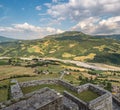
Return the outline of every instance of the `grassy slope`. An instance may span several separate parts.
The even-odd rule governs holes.
[[[0,42],[5,42],[16,41],[17,39],[8,38],[6,37],[0,36]]]
[[[97,38],[78,32],[67,32],[65,33],[56,35],[52,35],[45,38],[41,40],[25,41],[20,41],[9,43],[1,43],[0,46],[0,56],[15,56],[32,57],[36,56],[41,57],[54,57],[64,59],[68,59],[84,61],[97,62],[111,64],[115,64],[120,65],[120,41],[109,39],[101,38]]]
[[[112,34],[114,35],[98,35],[95,37],[102,38],[109,38],[113,39],[120,40],[120,34],[114,34],[116,35]]]

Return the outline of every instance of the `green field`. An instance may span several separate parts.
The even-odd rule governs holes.
[[[0,65],[8,65],[8,63],[9,65],[8,60],[0,60]]]
[[[61,93],[62,95],[64,91],[67,91],[72,94],[84,101],[87,102],[88,102],[100,96],[98,94],[93,92],[94,91],[88,90],[87,90],[83,92],[82,92],[79,94],[75,93],[77,92],[72,91],[69,89],[61,85],[53,84],[44,84],[36,86],[31,86],[22,88],[23,93],[26,94],[32,92],[36,90],[38,90],[45,87],[48,87],[57,91]]]
[[[6,79],[12,77],[17,77],[22,76],[20,77],[25,76],[33,76],[36,74],[32,72],[35,71],[31,68],[22,67],[18,66],[4,65],[5,66],[1,65],[0,68],[0,80]]]
[[[0,88],[0,102],[2,102],[8,100],[9,97],[8,96],[9,93],[8,92],[9,84],[9,80],[2,80],[4,81],[0,81],[0,86],[5,86],[6,84],[7,88]]]
[[[18,80],[18,82],[24,82],[34,80],[39,80],[46,79],[50,79],[59,78],[60,76],[60,74],[50,74],[46,75],[42,74],[43,75],[32,76],[34,77],[30,76],[32,77],[24,77],[14,78]]]
[[[48,70],[50,72],[54,73],[58,73],[63,70],[66,68],[64,68],[60,65],[52,65],[48,64],[50,65],[38,67],[38,70],[41,71],[47,71]]]

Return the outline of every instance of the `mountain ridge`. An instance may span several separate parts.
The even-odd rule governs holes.
[[[0,43],[3,42],[7,42],[16,41],[17,39],[10,38],[2,36],[0,36]]]
[[[4,56],[13,57],[50,57],[64,59],[68,59],[80,61],[85,62],[93,62],[111,64],[116,65],[120,65],[120,41],[118,40],[109,39],[105,38],[96,38],[98,37],[88,35],[81,32],[78,32],[75,31],[71,32],[66,32],[59,34],[51,35],[46,37],[42,39],[30,40],[21,40],[13,42],[1,43],[0,44],[0,57]]]
[[[94,37],[101,38],[106,38],[111,39],[120,40],[120,34],[114,34],[110,35],[97,35]]]

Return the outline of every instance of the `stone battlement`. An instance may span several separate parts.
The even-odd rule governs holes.
[[[43,84],[56,84],[61,85],[75,92],[76,93],[80,94],[80,93],[90,89],[92,91],[98,94],[99,96],[96,98],[88,102],[86,102],[82,100],[70,93],[66,91],[63,92],[63,95],[59,95],[61,94],[55,91],[50,89],[51,88],[46,88],[46,87],[37,91],[35,91],[31,93],[27,94],[20,98],[10,100],[6,102],[0,104],[1,110],[29,110],[50,110],[112,110],[112,97],[111,93],[106,90],[103,89],[95,85],[91,84],[90,83],[79,86],[77,86],[77,87],[69,83],[59,79],[49,79],[45,80],[39,80],[29,81],[20,83],[16,83],[20,86],[18,87],[24,87],[35,86]],[[26,109],[21,108],[19,107],[23,107]],[[114,110],[118,110],[119,109],[114,109]]]

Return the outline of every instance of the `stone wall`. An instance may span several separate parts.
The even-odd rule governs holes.
[[[119,105],[120,107],[120,100],[117,96],[113,95],[112,98],[113,96],[113,101]]]
[[[8,101],[10,102],[6,101],[8,102],[1,104],[3,105],[1,110],[63,110],[62,108],[63,96],[59,94],[55,91],[48,88],[44,88],[42,89],[41,89],[32,93],[25,95],[24,97],[13,100]]]
[[[89,86],[89,84],[83,84],[85,85],[78,86],[77,89],[77,93],[84,92],[82,91],[88,90]]]
[[[102,95],[106,93],[110,93],[109,92],[95,85],[91,84],[89,84],[89,89],[93,91],[94,92],[95,92],[100,95]]]
[[[110,93],[107,91],[92,84],[86,84],[76,87],[67,82],[66,82],[62,80],[57,79],[51,80],[53,79],[50,79],[46,80],[39,80],[26,82],[20,83],[21,88],[22,87],[33,86],[43,84],[59,84],[73,91],[78,93],[79,95],[79,93],[89,89],[96,93],[100,95],[99,97],[87,103],[74,96],[67,92],[64,92],[64,96],[66,97],[78,105],[79,109],[79,110],[83,109],[81,110],[112,110],[112,97],[111,93]],[[63,107],[67,110],[68,108],[69,110],[71,109],[67,106],[65,106]]]
[[[57,84],[59,84],[75,92],[79,91],[78,90],[78,88],[71,84],[62,80],[57,80]]]
[[[56,82],[56,85],[58,80],[56,79],[52,80],[54,79],[48,79],[46,80],[36,80],[30,81],[19,83],[20,85],[20,87],[24,87],[35,86],[43,84],[55,84]]]
[[[91,84],[87,83],[89,84],[85,84],[81,86],[78,86],[78,93],[82,92],[88,89],[89,89],[98,94],[99,95],[101,95],[99,97],[89,102],[88,103],[88,108],[91,110],[112,110],[112,97],[111,93],[95,85]]]
[[[93,91],[94,92],[95,92],[100,95],[102,95],[106,93],[107,91],[95,85],[88,83],[77,87],[78,91],[77,92],[79,93],[89,89]]]
[[[65,97],[64,95],[63,100],[63,110],[79,110],[79,108],[77,104],[70,99],[68,98],[70,97]]]
[[[35,86],[43,84],[59,84],[73,91],[77,92],[78,90],[78,88],[69,83],[62,80],[56,79],[52,80],[54,79],[48,79],[46,80],[36,80],[30,81],[19,83],[21,87]]]
[[[20,83],[19,85],[22,87],[35,86],[43,84],[58,84],[63,86],[77,93],[83,92],[84,91],[88,89],[90,89],[94,92],[98,93],[100,96],[97,98],[87,103],[83,101],[71,94],[66,91],[63,93],[64,97],[65,98],[60,98],[52,100],[52,102],[50,102],[45,105],[44,104],[38,109],[36,110],[112,110],[112,97],[111,93],[101,88],[99,88],[99,87],[92,84],[87,84],[80,86],[76,87],[67,82],[66,82],[62,80],[56,79],[52,80],[54,79],[49,79],[45,80],[37,80],[25,82]],[[35,99],[33,98],[31,99],[27,102],[30,102],[32,104],[33,102],[34,104],[34,100],[36,100],[40,101],[40,103],[43,103],[43,101],[46,100],[45,102],[47,102],[46,98],[45,97],[50,97],[48,96],[53,94],[51,92],[49,95],[49,91],[47,94],[47,91],[45,95],[44,93],[44,97],[45,99],[41,98],[37,98],[40,96],[41,97],[40,95],[37,96],[35,95],[36,98]],[[24,96],[25,99],[35,93],[35,92],[31,93],[30,93]],[[25,101],[27,100],[20,102],[24,104],[26,103]],[[41,94],[45,92],[46,91],[42,92],[41,90]],[[43,100],[42,102],[39,100],[41,99]],[[58,109],[54,108],[57,107],[60,109]],[[9,110],[10,109],[6,109],[4,110]],[[64,108],[60,108],[61,107],[59,106],[63,107]],[[33,101],[32,103],[31,102],[31,100]],[[51,96],[50,100],[52,98]],[[62,106],[61,103],[61,101],[62,102]],[[58,103],[59,103],[61,104],[57,104]],[[37,106],[36,103],[35,105]],[[1,109],[3,110],[5,109]],[[49,106],[46,106],[47,105]],[[50,109],[51,108],[53,109]]]
[[[108,93],[105,94],[89,102],[88,106],[90,110],[112,110],[112,95]]]
[[[23,96],[22,90],[21,89],[17,81],[15,80],[11,80],[11,84],[12,84],[10,88],[11,90],[10,89],[11,93],[11,96],[13,99],[17,99]]]
[[[63,110],[62,101],[63,101],[61,96],[60,98],[56,99],[53,101],[52,101],[49,103],[45,105],[44,105],[38,109],[36,110]]]
[[[66,91],[63,93],[63,95],[77,104],[79,108],[79,110],[89,110],[88,106],[86,105],[88,104],[78,98],[71,94]]]

